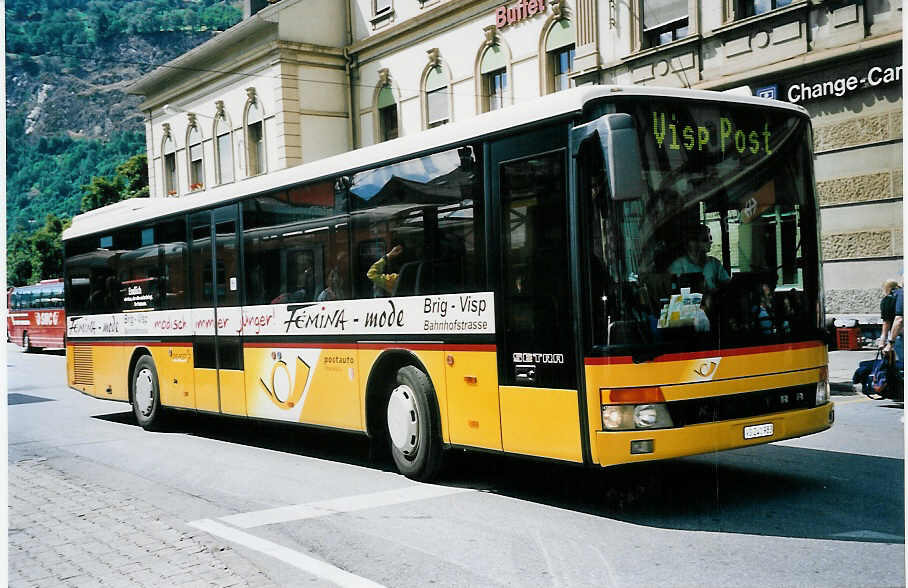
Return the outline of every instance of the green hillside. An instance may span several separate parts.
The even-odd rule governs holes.
[[[10,0],[5,4],[6,48],[6,182],[8,275],[23,279],[23,243],[46,237],[46,217],[51,214],[65,222],[81,209],[85,185],[91,185],[93,178],[115,177],[117,167],[145,150],[144,127],[138,105],[141,99],[125,92],[130,82],[240,21],[241,1],[179,0]],[[35,259],[33,278],[45,278],[43,268],[54,266]],[[17,271],[10,269],[15,254]]]

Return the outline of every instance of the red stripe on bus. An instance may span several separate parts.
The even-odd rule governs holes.
[[[455,344],[433,343],[420,344],[418,343],[362,343],[357,346],[361,349],[370,349],[374,350],[391,349],[424,350],[445,350],[468,351],[478,351],[493,352],[497,350],[495,344]]]
[[[422,344],[374,343],[294,343],[290,342],[284,343],[278,341],[265,343],[257,342],[244,343],[244,348],[294,348],[317,349],[375,349],[440,350],[495,352],[498,348],[493,344],[453,344],[431,343]],[[78,345],[107,346],[121,346],[192,347],[192,342],[157,342],[127,341],[88,341],[79,343],[78,339],[70,338],[67,342],[69,346]]]
[[[715,357],[726,357],[796,350],[822,346],[821,342],[814,341],[771,345],[732,349],[666,354],[654,358],[651,362],[665,362],[691,360]],[[585,365],[620,365],[633,363],[632,356],[612,356],[610,357],[588,357],[584,359]]]
[[[69,338],[67,341],[67,346],[81,345],[100,346],[98,347],[116,346],[129,347],[133,346],[137,347],[141,346],[152,347],[192,347],[192,342],[179,342],[137,341],[133,340],[121,341],[96,341],[96,340],[80,342],[77,338]]]
[[[142,278],[131,280],[121,282],[121,285],[126,285],[142,283],[150,282],[155,280],[157,278],[150,277],[146,278]]]

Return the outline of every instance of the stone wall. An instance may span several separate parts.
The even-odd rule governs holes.
[[[902,196],[902,169],[898,169],[817,181],[817,190],[820,206],[824,206],[868,202]]]
[[[851,114],[834,122],[814,124],[814,147],[816,152],[820,152],[888,140],[902,138],[902,110],[898,108],[887,112],[858,116]]]
[[[869,289],[847,289],[825,290],[826,315],[845,314],[878,314],[880,301],[882,295],[879,286]]]
[[[902,252],[902,238],[903,230],[899,228],[881,228],[876,231],[859,231],[850,233],[824,234],[821,238],[824,261],[899,256]]]

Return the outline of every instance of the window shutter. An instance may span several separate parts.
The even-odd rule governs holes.
[[[643,25],[645,30],[651,29],[666,24],[670,23],[688,16],[688,0],[642,0],[643,20]]]

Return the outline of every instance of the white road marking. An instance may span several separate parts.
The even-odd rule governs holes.
[[[305,554],[209,519],[202,519],[187,524],[213,535],[275,558],[324,580],[331,582],[339,586],[354,588],[384,588],[382,585],[367,579],[348,572]]]
[[[834,401],[836,406],[856,402],[868,402],[872,400],[871,398],[864,396],[860,396],[862,397],[858,397],[847,399],[841,400],[837,399]]]
[[[221,517],[220,520],[236,527],[244,529],[271,524],[307,519],[380,507],[462,493],[476,491],[471,489],[452,488],[425,484],[421,484],[388,491],[330,499],[323,501],[275,508]]]

